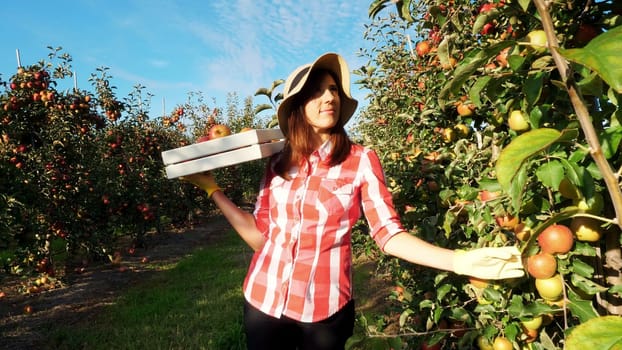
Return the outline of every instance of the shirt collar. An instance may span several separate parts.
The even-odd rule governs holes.
[[[319,155],[320,160],[324,161],[328,159],[331,153],[333,146],[333,144],[330,139],[329,139],[322,144],[314,154],[317,152],[318,157]]]

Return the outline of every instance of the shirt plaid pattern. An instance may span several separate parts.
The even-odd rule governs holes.
[[[265,245],[254,254],[249,270],[244,282],[244,296],[250,304],[267,314],[279,318],[283,315],[302,322],[315,322],[328,318],[352,299],[352,275],[351,228],[361,216],[361,208],[367,220],[372,238],[382,248],[392,235],[404,230],[394,209],[391,194],[386,187],[382,167],[377,155],[374,151],[359,145],[353,145],[350,156],[338,166],[329,166],[326,161],[331,149],[331,142],[326,142],[305,164],[291,170],[291,180],[286,180],[276,174],[269,168],[262,182],[254,213],[258,227],[267,239]]]

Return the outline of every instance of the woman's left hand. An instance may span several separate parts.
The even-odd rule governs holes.
[[[479,248],[466,251],[462,250],[455,251],[453,261],[455,274],[467,275],[483,279],[507,279],[521,277],[525,274],[520,252],[516,246],[509,246],[507,247],[491,247]]]

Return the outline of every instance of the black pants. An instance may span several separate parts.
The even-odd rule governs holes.
[[[244,306],[244,319],[247,342],[247,349],[254,350],[343,350],[347,339],[352,336],[355,318],[355,308],[353,299],[339,311],[328,319],[312,323],[305,323],[293,320],[284,316],[278,319],[261,312],[246,302]]]

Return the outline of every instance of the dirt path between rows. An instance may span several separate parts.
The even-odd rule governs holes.
[[[45,349],[48,342],[44,337],[44,331],[57,324],[69,325],[87,321],[97,316],[101,309],[110,304],[130,286],[150,278],[159,271],[152,266],[163,266],[175,263],[199,247],[208,245],[229,232],[230,226],[222,216],[205,218],[184,230],[171,230],[158,234],[147,235],[145,248],[138,248],[131,254],[125,250],[117,264],[103,264],[88,266],[83,272],[69,275],[61,287],[29,295],[25,295],[19,292],[20,286],[25,282],[21,279],[0,274],[0,290],[5,294],[0,300],[0,349],[14,350]],[[30,313],[25,312],[27,308],[32,309]]]

